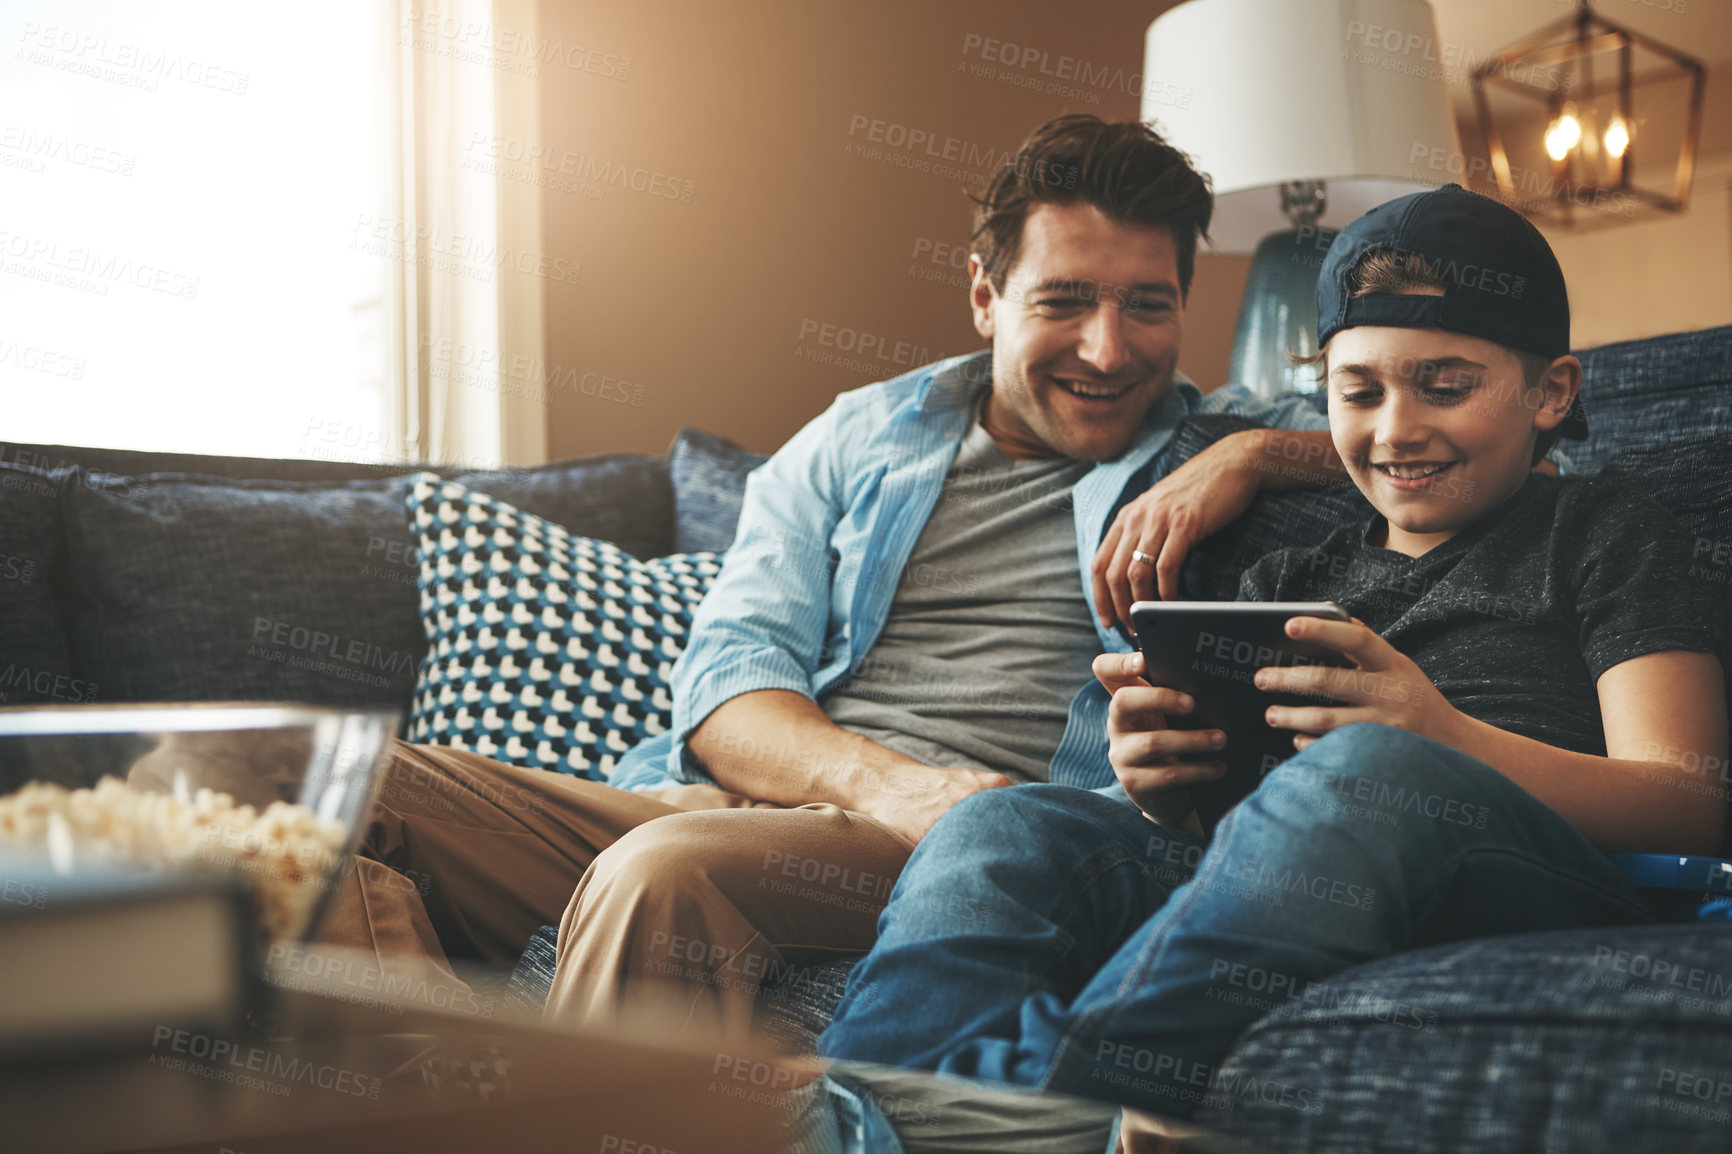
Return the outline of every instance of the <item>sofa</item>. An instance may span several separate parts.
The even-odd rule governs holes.
[[[7,705],[160,700],[284,700],[411,710],[427,645],[416,540],[403,510],[420,466],[272,460],[0,443],[0,701]],[[1514,936],[1421,949],[1347,971],[1325,985],[1327,996],[1274,1009],[1245,1033],[1221,1068],[1199,1123],[1272,1149],[1350,1151],[1732,1149],[1732,924],[1704,920],[1646,928]],[[1648,488],[1692,530],[1697,575],[1732,597],[1732,326],[1583,350],[1589,441],[1566,445],[1577,471],[1617,474]],[[430,469],[438,478],[639,558],[725,550],[733,538],[745,475],[763,458],[708,433],[684,430],[663,457],[619,453],[514,470]],[[1268,548],[1311,541],[1365,509],[1348,485],[1319,493],[1263,495],[1243,519],[1196,550],[1183,574],[1188,597],[1231,598],[1241,569]],[[790,974],[762,994],[766,1025],[793,1049],[808,1048],[840,996],[848,962]],[[550,926],[528,943],[508,995],[532,1007],[545,993],[554,933]],[[1170,468],[1237,426],[1227,417],[1190,421],[1164,456]],[[1702,793],[1723,798],[1732,778],[1725,764],[1704,766]]]

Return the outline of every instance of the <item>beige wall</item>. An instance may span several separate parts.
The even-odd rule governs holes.
[[[547,352],[554,388],[547,432],[551,457],[626,450],[661,452],[682,425],[710,429],[758,450],[773,450],[839,392],[981,344],[969,323],[960,271],[942,258],[967,239],[967,186],[978,187],[1030,127],[1063,110],[1092,111],[1110,119],[1136,116],[1143,29],[1171,2],[1108,0],[1067,6],[1032,0],[736,0],[723,4],[694,0],[544,0],[541,33],[595,70],[543,64],[541,140],[519,142],[545,150],[544,243],[548,253],[583,265],[577,283],[547,285]],[[1712,77],[1704,171],[1689,215],[1588,234],[1551,232],[1571,281],[1578,345],[1732,321],[1732,197],[1725,163],[1732,160],[1723,68]],[[1207,388],[1223,379],[1247,257],[1200,256],[1180,366]],[[914,148],[875,144],[859,118],[934,138]],[[987,38],[1029,50],[1027,67],[981,61]],[[942,163],[947,139],[960,175],[919,171],[906,164]],[[643,191],[597,179],[608,168],[635,173]],[[866,353],[836,348],[854,333],[872,339]],[[1043,73],[1085,68],[1089,75],[1061,81]]]
[[[1562,264],[1571,295],[1573,344],[1584,347],[1704,327],[1732,324],[1732,158],[1722,158],[1711,168],[1698,174],[1691,203],[1683,214],[1660,214],[1639,222],[1592,232],[1573,233],[1557,227],[1542,228]]]
[[[626,450],[660,451],[685,424],[717,431],[760,451],[774,449],[839,393],[937,357],[980,348],[947,247],[966,244],[970,208],[964,178],[978,186],[1030,128],[1063,110],[1091,111],[1112,119],[1136,116],[1143,28],[1168,4],[1099,0],[1083,8],[1020,0],[874,0],[873,4],[782,0],[720,4],[698,0],[550,3],[543,4],[543,35],[631,61],[625,80],[558,67],[543,69],[543,145],[574,153],[572,187],[545,191],[544,242],[549,252],[583,264],[577,284],[547,287],[548,362],[557,382],[548,426],[551,456]],[[1180,366],[1207,385],[1223,378],[1245,259],[1202,257]],[[988,65],[989,77],[970,74],[988,37],[1037,51],[1050,71],[1090,68],[1089,84],[1068,81],[1071,93],[1050,93],[997,78],[1057,84],[1032,57],[1027,69]],[[690,204],[612,184],[586,194],[580,178],[586,159],[691,182]],[[856,117],[932,134],[938,155],[871,142]],[[895,161],[941,162],[947,137],[963,178],[913,170]],[[866,355],[834,348],[850,332],[875,338]]]

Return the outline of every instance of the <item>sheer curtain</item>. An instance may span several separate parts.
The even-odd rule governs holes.
[[[477,143],[499,137],[540,140],[536,81],[495,44],[518,44],[536,30],[536,0],[381,0],[386,94],[381,106],[383,212],[374,232],[388,236],[399,256],[384,285],[387,412],[394,411],[396,441],[412,459],[488,467],[531,465],[546,460],[546,407],[543,388],[532,372],[545,364],[542,284],[521,270],[514,254],[541,254],[540,197],[535,184],[497,178]]]

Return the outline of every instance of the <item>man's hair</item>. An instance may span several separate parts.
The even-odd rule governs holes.
[[[1346,276],[1350,296],[1355,298],[1371,294],[1396,294],[1449,289],[1450,283],[1435,266],[1416,253],[1380,249],[1368,252],[1357,261]],[[1539,387],[1553,359],[1545,356],[1499,345],[1515,357],[1521,369],[1523,385],[1528,391]],[[1560,439],[1561,427],[1538,432],[1532,462],[1537,465]],[[1320,386],[1326,382],[1326,353],[1321,352],[1297,359],[1301,363],[1316,364]]]
[[[1089,114],[1068,114],[1052,120],[1034,130],[976,200],[971,250],[981,259],[993,288],[1001,294],[1018,258],[1025,220],[1032,205],[1089,203],[1119,223],[1167,229],[1175,243],[1181,294],[1188,295],[1198,237],[1206,237],[1214,200],[1208,179],[1191,167],[1188,157],[1140,122],[1109,123]]]

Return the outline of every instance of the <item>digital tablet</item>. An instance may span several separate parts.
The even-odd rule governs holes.
[[[1177,689],[1191,696],[1196,704],[1191,713],[1169,718],[1175,729],[1221,729],[1228,737],[1223,749],[1186,756],[1188,760],[1222,760],[1228,768],[1224,777],[1191,789],[1201,823],[1210,830],[1226,811],[1256,788],[1265,774],[1294,753],[1294,731],[1276,729],[1265,722],[1265,710],[1271,704],[1336,704],[1320,698],[1259,690],[1251,680],[1258,669],[1271,666],[1320,665],[1351,668],[1352,662],[1333,649],[1287,637],[1284,624],[1295,615],[1347,621],[1351,616],[1335,602],[1188,602],[1138,601],[1131,608],[1132,624],[1146,663],[1146,679],[1153,685]]]

